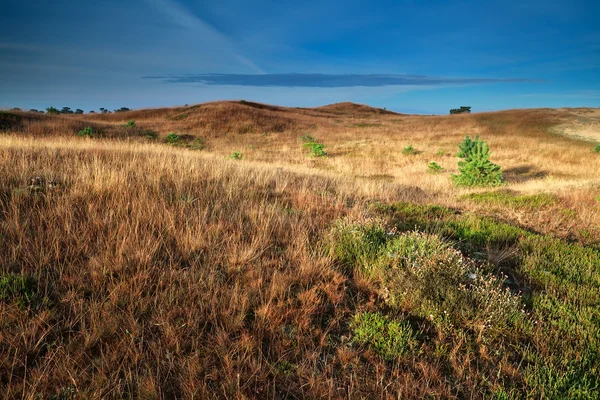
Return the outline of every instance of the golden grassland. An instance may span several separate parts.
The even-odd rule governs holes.
[[[0,391],[7,398],[392,398],[488,398],[552,397],[567,393],[582,399],[598,394],[598,330],[600,214],[600,158],[588,141],[558,134],[551,128],[570,124],[578,110],[521,110],[453,116],[411,116],[349,104],[309,109],[293,109],[246,102],[220,102],[188,107],[78,116],[50,116],[16,112],[2,118],[0,140]],[[463,286],[453,277],[423,280],[408,267],[401,281],[377,265],[395,265],[382,250],[418,239],[404,232],[415,229],[448,241],[458,252],[426,240],[422,264],[472,265],[485,252],[482,269],[474,269],[493,299],[477,303],[452,290]],[[492,146],[492,160],[503,167],[506,183],[500,190],[455,188],[448,175],[457,172],[456,146],[467,135],[479,135]],[[492,329],[477,307],[513,307],[527,317],[502,315]],[[326,157],[309,157],[300,137],[309,134],[325,145]],[[402,348],[388,336],[410,331]],[[163,142],[170,131],[184,138],[173,146]],[[427,164],[434,160],[446,171],[430,174]],[[95,129],[93,138],[76,136],[87,125]],[[510,295],[496,281],[508,275]],[[385,331],[360,325],[371,320]],[[241,160],[227,159],[234,151],[244,154]],[[410,144],[417,150],[410,155],[401,153]],[[199,138],[203,146],[186,146]],[[134,119],[136,127],[121,126]],[[447,310],[457,319],[446,319]]]

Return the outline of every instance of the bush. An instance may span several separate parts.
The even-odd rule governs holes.
[[[92,127],[88,126],[78,132],[78,136],[89,137],[93,137],[94,135],[94,131]]]
[[[301,138],[304,143],[303,147],[310,150],[310,155],[314,157],[326,157],[327,153],[324,150],[324,144],[320,143],[314,138],[310,135],[306,135],[301,137]]]
[[[237,160],[242,160],[243,158],[243,153],[239,152],[233,152],[229,157],[230,159]]]
[[[595,146],[594,151],[594,152],[599,153],[600,153],[600,144],[599,144]]]
[[[126,124],[121,125],[124,127],[129,128],[133,128],[137,127],[136,122],[133,120],[128,121]]]
[[[356,343],[367,346],[371,348],[384,359],[389,360],[399,357],[409,352],[417,346],[416,336],[408,322],[392,320],[378,312],[376,313],[364,312],[356,315],[352,323],[353,333],[353,338]]]
[[[459,170],[459,174],[451,176],[455,183],[460,186],[496,186],[501,184],[503,180],[502,172],[500,167],[489,160],[490,154],[490,150],[488,144],[484,141],[480,140],[478,136],[472,140],[468,135],[459,146],[460,152],[456,155],[464,160],[458,162]]]
[[[168,134],[165,139],[165,142],[169,144],[177,144],[180,140],[181,139],[180,135],[177,134],[173,132],[172,132]]]
[[[56,108],[51,106],[51,107],[46,108],[46,113],[49,114],[58,114],[61,112]]]
[[[440,166],[440,165],[433,161],[428,164],[428,168],[430,173],[439,173],[444,171],[444,168]]]

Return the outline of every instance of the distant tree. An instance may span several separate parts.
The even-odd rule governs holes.
[[[21,108],[15,107],[10,110],[12,111],[22,111]]]
[[[111,112],[107,109],[103,107],[102,106],[99,110],[102,112],[100,113],[107,114],[105,113],[109,113]]]
[[[471,106],[461,106],[460,108],[456,109],[452,109],[450,110],[450,114],[454,114],[469,113],[471,112]]]
[[[30,109],[29,112],[37,113],[41,112],[39,110],[35,109]]]
[[[70,107],[65,107],[67,106],[63,107],[61,111],[59,112],[62,114],[73,114],[73,112]]]
[[[94,110],[90,110],[89,113],[89,114],[93,114],[96,112]]]
[[[122,107],[120,108],[115,110],[115,112],[121,112],[130,111],[130,109],[126,107]]]
[[[61,112],[56,108],[51,106],[46,108],[46,113],[49,114],[58,114]]]
[[[76,109],[75,112],[75,114],[82,114],[85,112],[81,109]]]

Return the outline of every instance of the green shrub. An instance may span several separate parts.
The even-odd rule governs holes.
[[[92,127],[88,126],[78,132],[78,136],[91,137],[93,137],[95,133]]]
[[[58,114],[61,112],[56,108],[51,106],[46,108],[46,113],[49,114]]]
[[[387,360],[391,360],[399,357],[407,353],[416,348],[418,344],[416,336],[408,322],[392,320],[378,312],[375,313],[365,312],[356,314],[352,322],[353,336],[354,342],[367,346],[372,349],[383,358]]]
[[[169,144],[177,144],[180,140],[181,139],[180,135],[177,134],[173,132],[172,132],[168,134],[165,139],[165,142]]]
[[[599,153],[600,153],[600,144],[596,145],[594,148],[594,152]]]
[[[407,155],[411,155],[416,154],[416,149],[411,145],[409,145],[402,150],[402,154]]]
[[[133,128],[137,127],[136,122],[133,120],[131,120],[121,126],[128,128]]]
[[[433,161],[428,164],[428,168],[430,173],[439,173],[444,171],[444,168],[442,167],[434,161]]]
[[[308,134],[301,137],[302,141],[304,142],[303,147],[309,150],[311,156],[316,157],[325,157],[328,155],[324,150],[324,144],[320,143],[314,138]]]
[[[233,152],[229,157],[230,159],[235,160],[242,160],[243,158],[243,153],[239,152]]]
[[[37,285],[35,280],[30,277],[12,273],[0,274],[0,301],[10,303],[8,302],[13,302],[22,307],[28,306],[33,300],[36,293]]]
[[[324,145],[320,143],[312,142],[314,143],[306,143],[305,142],[304,147],[309,149],[310,151],[310,155],[314,157],[325,157],[328,155],[327,154],[324,150]]]
[[[491,153],[488,144],[484,141],[480,140],[478,136],[472,140],[468,135],[459,146],[460,152],[456,155],[464,160],[458,162],[459,170],[459,174],[451,176],[455,183],[460,186],[496,186],[501,184],[503,180],[503,176],[500,166],[492,163],[489,159]]]

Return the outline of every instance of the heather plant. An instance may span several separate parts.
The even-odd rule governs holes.
[[[456,155],[464,160],[458,162],[459,170],[459,174],[451,176],[455,183],[460,186],[496,186],[501,184],[503,180],[502,172],[500,167],[489,160],[491,153],[488,145],[485,141],[480,140],[478,136],[473,140],[468,135],[459,146],[459,153]]]

